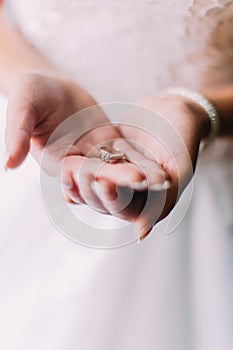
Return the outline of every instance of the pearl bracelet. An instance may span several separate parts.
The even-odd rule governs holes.
[[[204,109],[210,119],[211,125],[209,134],[205,140],[201,141],[200,147],[199,149],[201,153],[213,140],[214,140],[217,135],[219,131],[219,116],[217,111],[214,105],[204,96],[199,92],[197,91],[193,91],[183,87],[168,87],[163,91],[162,96],[171,95],[177,95],[182,96],[189,99],[193,101]]]

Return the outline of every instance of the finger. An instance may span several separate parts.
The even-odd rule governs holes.
[[[60,176],[61,178],[61,182],[63,187],[63,191],[65,196],[65,198],[69,198],[73,203],[80,204],[86,204],[86,203],[80,193],[80,190],[78,186],[74,180],[72,176],[72,174],[68,167],[64,167],[63,168],[64,163],[60,165],[63,167],[61,172]]]
[[[145,181],[137,183],[131,182],[128,189],[118,186],[118,192],[112,184],[112,188],[102,181],[98,181],[96,189],[100,199],[110,213],[123,219],[130,221],[137,221],[136,232],[140,236],[152,228],[154,224],[160,215],[163,208],[164,202],[160,197],[164,197],[164,193],[157,195],[152,201],[151,194],[149,200],[147,197],[147,183],[145,187]],[[138,174],[138,170],[144,172],[150,186],[156,191],[161,190],[163,193],[167,186],[167,182],[165,182],[165,174],[162,168],[156,163],[150,160],[149,159],[147,164],[143,155],[134,149],[124,140],[118,140],[113,143],[115,148],[122,150],[126,153],[127,158],[133,159],[136,164],[125,163],[120,172],[121,177],[127,178],[129,169],[133,169],[134,174]],[[132,193],[132,188],[141,190],[140,195],[137,193]],[[119,169],[120,164],[116,163],[111,166],[110,170],[113,170],[113,165]],[[119,171],[115,171],[116,176],[119,178]],[[146,202],[146,210],[143,209]],[[107,168],[105,165],[105,176]],[[139,213],[143,210],[143,214]],[[150,205],[149,201],[153,203]]]
[[[113,189],[116,191],[116,186],[132,188],[142,183],[145,179],[144,175],[136,165],[125,162],[121,162],[113,164],[106,163],[99,159],[95,158],[86,158],[79,156],[70,156],[65,159],[63,169],[71,173],[73,178],[80,190],[82,196],[87,204],[94,208],[99,209],[107,208],[107,210],[112,212],[121,211],[122,207],[125,208],[129,203],[127,201],[129,194],[124,192],[121,197],[121,201],[109,204],[109,206],[102,202],[104,198],[99,198],[100,192],[96,191],[95,181],[105,180],[105,190],[109,192],[115,198],[118,193],[114,194]]]
[[[120,185],[122,186],[127,184],[129,186],[135,187],[145,181],[145,175],[142,173],[137,165],[123,161],[119,162],[113,164],[107,163],[98,158],[90,158],[79,156],[70,156],[65,158],[64,166],[71,172],[74,179],[78,183],[82,180],[82,176],[79,176],[81,170],[89,173],[93,180],[99,180],[103,179],[115,185]]]
[[[131,188],[119,186],[116,187],[114,184],[102,179],[95,182],[93,187],[95,191],[102,203],[106,209],[110,214],[120,218],[131,222],[135,220],[139,214],[145,202],[142,197],[142,193],[140,191],[141,198],[135,199],[135,191]]]
[[[149,192],[144,207],[135,220],[134,227],[135,236],[141,241],[147,237],[155,224],[169,214],[176,202],[177,198],[177,189],[176,184],[170,185],[169,176],[158,163],[150,159],[145,159],[144,155],[135,149],[128,143],[123,140],[117,139],[114,144],[114,147],[124,151],[128,159],[138,165],[143,172],[144,172],[148,182]],[[138,201],[137,197],[134,201]],[[141,190],[144,190],[143,185]],[[137,202],[133,204],[139,204]]]
[[[64,193],[64,197],[67,203],[72,204],[77,204],[79,203],[75,203],[68,195],[68,194],[65,193],[65,190]]]
[[[96,169],[96,165],[94,161],[90,159],[80,156],[70,156],[63,159],[62,170],[62,182],[68,194],[74,202],[81,204],[86,204],[97,211],[102,213],[106,213],[105,209],[92,187],[92,183],[94,179]]]
[[[33,105],[28,102],[24,104],[20,102],[13,98],[9,102],[7,113],[7,120],[5,136],[8,158],[6,162],[6,168],[15,168],[19,166],[23,161],[27,155],[29,151],[30,147],[30,141],[34,127],[36,118],[36,113]]]
[[[151,231],[154,225],[166,217],[171,211],[174,207],[176,203],[177,199],[177,188],[174,186],[169,189],[165,191],[149,191],[146,203],[142,211],[135,221],[134,224],[134,232],[136,237],[138,238],[139,242],[146,238]]]
[[[151,190],[159,191],[160,190],[166,190],[170,185],[168,178],[168,174],[166,174],[164,170],[157,162],[147,158],[141,153],[135,149],[127,142],[121,139],[117,139],[114,143],[114,147],[121,150],[125,153],[127,158],[131,162],[138,166],[145,176],[147,183],[138,188],[134,188],[139,190],[143,190],[148,187]]]
[[[164,212],[164,210],[166,199],[166,191],[151,191],[149,195],[147,191],[134,192],[132,189],[123,187],[116,188],[114,185],[102,180],[96,181],[95,190],[106,209],[113,215],[129,222],[134,222],[134,230],[136,238],[140,240],[144,239],[152,229],[155,224],[161,217]]]
[[[71,185],[68,186],[67,184],[67,180],[64,180],[63,185],[63,189],[66,200],[69,199],[68,202],[74,203],[77,204],[86,204],[86,203],[80,193],[80,191],[77,185],[76,185],[74,181],[71,187]]]
[[[116,163],[111,164],[107,163],[101,160],[97,160],[100,165],[96,174],[96,180],[104,179],[118,186],[127,186],[132,188],[143,185],[146,179],[144,174],[137,165],[124,161],[120,161]]]
[[[144,207],[140,214],[136,219],[134,223],[134,232],[137,239],[141,240],[145,238],[149,233],[150,232],[160,216],[163,210],[164,204],[164,191],[162,192],[158,192],[152,191],[154,192],[148,192],[148,194],[146,202]]]

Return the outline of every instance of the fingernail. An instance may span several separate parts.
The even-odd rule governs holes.
[[[151,232],[152,228],[149,228],[151,229],[144,231],[146,230],[141,231],[142,233],[136,237],[139,239],[137,241],[138,244],[142,242],[149,234]]]
[[[131,183],[131,187],[136,190],[144,190],[148,188],[148,184],[147,180],[143,180],[143,181],[135,183]]]
[[[140,230],[138,234],[137,232],[135,235],[137,239],[137,243],[141,243],[149,234],[151,231],[153,227],[148,228],[150,229],[146,228],[145,230],[145,228]]]
[[[171,185],[170,181],[166,180],[163,184],[156,184],[149,186],[149,190],[156,191],[160,191],[169,189],[171,186]]]
[[[10,158],[10,154],[7,150],[6,152],[5,150],[3,158],[4,168],[5,171],[8,171],[9,169],[7,165],[8,162]]]

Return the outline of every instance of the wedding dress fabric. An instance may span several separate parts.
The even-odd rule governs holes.
[[[233,347],[233,286],[232,177],[232,145],[228,142],[217,142],[200,158],[195,178],[192,200],[184,219],[171,235],[165,234],[166,220],[156,226],[149,238],[139,245],[133,244],[124,248],[104,251],[85,248],[70,241],[61,235],[50,222],[41,203],[38,167],[30,157],[19,170],[0,175],[1,201],[0,228],[0,327],[1,331],[0,346],[7,350],[75,350],[127,350],[131,349],[186,350],[227,350]],[[233,82],[233,1],[222,0],[125,0],[76,1],[68,0],[6,1],[6,9],[10,17],[33,44],[84,87],[100,102],[137,102],[144,97],[154,95],[167,85],[184,85],[191,88]],[[3,113],[7,101],[2,101]]]

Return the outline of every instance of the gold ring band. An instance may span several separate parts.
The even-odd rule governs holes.
[[[116,163],[117,161],[126,159],[125,153],[119,150],[109,146],[101,146],[97,148],[102,160],[108,163]]]

